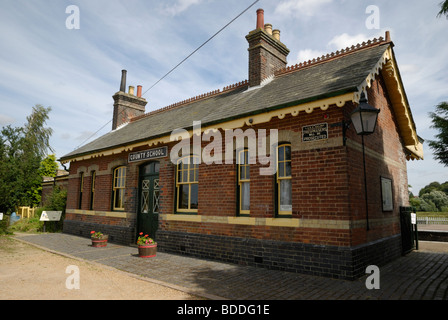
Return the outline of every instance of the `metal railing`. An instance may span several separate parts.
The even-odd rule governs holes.
[[[442,217],[417,217],[417,224],[422,224],[426,225],[431,224],[441,224],[443,225],[448,224],[448,218]]]

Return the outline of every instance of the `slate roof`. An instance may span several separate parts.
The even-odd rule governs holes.
[[[380,41],[372,45],[367,45],[348,50],[344,53],[331,56],[299,68],[276,75],[272,80],[264,85],[248,89],[247,86],[228,91],[172,108],[149,114],[129,123],[118,129],[110,132],[64,156],[59,160],[66,161],[76,157],[171,134],[174,129],[181,128],[188,129],[192,127],[194,121],[201,121],[202,127],[246,116],[317,100],[342,94],[357,91],[357,87],[363,82],[389,47],[390,42]]]

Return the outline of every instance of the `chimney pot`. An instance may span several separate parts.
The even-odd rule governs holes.
[[[137,97],[141,98],[142,96],[142,87],[143,86],[139,85],[137,87]]]
[[[272,24],[265,24],[264,26],[265,32],[266,32],[270,35],[272,35]]]
[[[125,92],[126,88],[126,76],[127,72],[126,70],[122,70],[122,75],[120,89],[121,92]]]
[[[264,27],[264,10],[262,9],[258,9],[257,12],[257,24],[256,29],[263,29]]]
[[[386,31],[385,34],[386,42],[390,42],[391,41],[390,32],[391,31]]]
[[[280,41],[280,30],[276,29],[272,31],[273,36],[275,40]]]
[[[129,86],[129,94],[134,95],[134,86]]]

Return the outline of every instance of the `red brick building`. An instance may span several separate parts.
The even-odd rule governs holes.
[[[110,241],[126,244],[134,243],[139,232],[149,233],[156,239],[160,250],[237,263],[339,278],[352,279],[364,274],[367,264],[381,265],[401,255],[400,207],[408,206],[408,189],[406,160],[423,159],[422,144],[418,136],[400,76],[390,37],[375,39],[287,68],[286,61],[289,50],[280,40],[279,31],[264,23],[263,11],[257,12],[257,27],[246,36],[249,44],[249,80],[145,114],[146,100],[142,98],[140,85],[135,96],[132,88],[126,93],[126,73],[123,72],[120,91],[114,95],[113,131],[61,158],[61,162],[70,164],[67,205],[64,232],[88,237],[92,229],[109,234]],[[350,115],[357,106],[364,91],[369,104],[380,110],[375,132],[365,138],[365,151],[368,215],[366,209],[362,142],[350,122]],[[255,149],[248,140],[239,144],[234,138],[230,144],[224,138],[229,132],[245,134],[256,139]],[[215,156],[221,153],[233,156],[233,162],[206,163],[204,155]],[[272,164],[260,160],[259,154],[270,151],[275,172],[263,175],[261,170]],[[178,152],[180,142],[200,142],[186,146],[187,154]],[[179,161],[186,158],[199,161],[184,164]],[[194,126],[195,121],[201,121],[201,127]]]

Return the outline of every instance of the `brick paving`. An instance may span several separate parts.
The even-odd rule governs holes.
[[[447,249],[442,252],[414,251],[380,268],[380,289],[366,289],[367,275],[355,281],[340,280],[224,263],[159,252],[156,257],[144,259],[137,256],[137,247],[119,245],[110,243],[104,248],[92,248],[90,239],[65,234],[40,234],[36,235],[19,235],[15,238],[53,252],[118,269],[140,277],[166,285],[179,287],[190,293],[212,299],[253,300],[375,300],[448,300],[448,243],[438,244]]]

